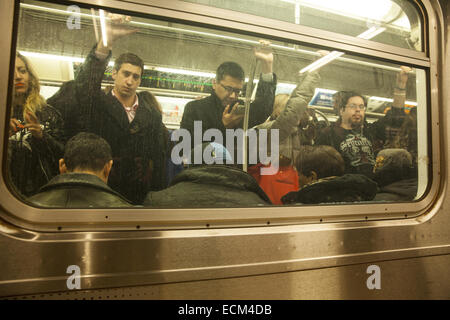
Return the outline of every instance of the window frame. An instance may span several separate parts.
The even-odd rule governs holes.
[[[443,42],[439,37],[437,20],[430,0],[423,0],[421,4],[425,13],[423,25],[425,52],[404,49],[371,41],[237,12],[211,7],[172,0],[163,2],[154,0],[147,1],[141,0],[128,1],[108,0],[79,0],[67,1],[67,5],[78,4],[148,15],[155,18],[173,20],[184,23],[216,28],[234,32],[261,35],[269,39],[287,39],[350,53],[423,68],[428,71],[428,89],[427,96],[429,145],[432,167],[428,179],[428,190],[420,201],[404,203],[363,203],[336,205],[288,206],[272,206],[252,208],[164,209],[141,208],[119,209],[62,209],[38,208],[27,205],[12,194],[4,181],[6,158],[3,146],[7,143],[7,111],[0,112],[0,120],[4,127],[0,134],[4,144],[0,150],[2,173],[0,180],[1,205],[0,216],[10,222],[28,229],[45,231],[136,230],[152,230],[267,226],[312,223],[339,222],[396,219],[406,219],[419,216],[442,202],[442,193],[445,184],[441,173],[444,169],[440,151],[440,113],[439,102],[441,98],[439,67],[440,63],[438,46]],[[0,22],[5,32],[2,42],[7,47],[0,55],[0,102],[9,107],[11,99],[10,95],[12,83],[15,46],[18,26],[19,2],[3,1],[0,7],[8,18]]]

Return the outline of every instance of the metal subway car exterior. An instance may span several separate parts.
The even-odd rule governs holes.
[[[15,299],[444,299],[450,298],[450,194],[448,190],[449,136],[449,39],[450,5],[444,0],[407,0],[375,1],[380,6],[393,6],[384,16],[403,14],[409,22],[406,27],[394,25],[392,16],[386,24],[374,24],[375,18],[327,21],[323,19],[349,19],[333,11],[294,1],[243,1],[241,6],[214,1],[92,0],[66,1],[62,4],[49,1],[8,1],[0,1],[1,29],[0,82],[1,165],[0,190],[0,297]],[[372,97],[382,97],[387,88],[380,83],[394,79],[399,66],[406,65],[415,70],[407,89],[407,96],[417,108],[419,190],[415,200],[407,202],[368,202],[291,206],[276,206],[241,208],[133,208],[61,209],[36,207],[15,194],[8,179],[7,150],[15,50],[45,54],[33,60],[43,87],[57,89],[62,82],[72,79],[76,60],[67,61],[56,57],[84,57],[95,42],[92,17],[99,9],[131,16],[139,32],[118,51],[135,50],[153,70],[170,73],[165,67],[214,73],[220,60],[211,60],[211,55],[236,59],[247,70],[252,45],[260,38],[272,41],[275,53],[274,70],[280,83],[293,84],[292,70],[305,66],[317,50],[339,51],[346,54],[323,68],[321,88],[343,90],[343,82]],[[163,100],[170,98],[169,87],[143,86],[141,90],[150,90]],[[360,36],[357,27],[363,31],[373,26],[384,27],[384,33],[373,38]],[[178,98],[191,99],[207,93],[188,89],[173,90]],[[328,115],[332,117],[331,107],[317,107]],[[373,112],[372,121],[380,116]]]

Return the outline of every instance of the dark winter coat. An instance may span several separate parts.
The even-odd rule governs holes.
[[[262,206],[270,204],[270,200],[252,176],[241,170],[234,168],[221,165],[202,165],[204,166],[192,167],[187,169],[178,174],[167,189],[156,192],[150,192],[144,202],[144,206],[173,208],[224,207],[237,207]]]
[[[99,60],[92,49],[75,80],[65,83],[59,91],[49,100],[58,108],[66,121],[66,135],[70,137],[82,131],[95,133],[105,139],[111,146],[114,162],[108,183],[109,186],[124,196],[135,204],[141,203],[149,191],[163,189],[166,185],[165,163],[166,155],[166,147],[165,128],[162,122],[162,116],[158,111],[151,107],[143,95],[138,93],[139,103],[134,120],[130,123],[122,105],[110,92],[106,94],[101,89],[101,84],[109,59]]]
[[[375,196],[374,201],[410,201],[414,199],[417,193],[417,177],[414,178],[401,180],[381,187],[379,191]]]
[[[224,139],[222,144],[226,146],[226,129],[222,121],[223,112],[225,108],[213,90],[213,93],[208,97],[202,99],[189,102],[185,107],[180,127],[188,130],[191,135],[191,148],[194,148],[194,121],[202,121],[202,130],[200,140],[201,140],[205,131],[209,129],[218,129],[222,134]],[[250,106],[250,110],[248,128],[250,128],[265,121],[269,117],[272,112],[275,95],[276,83],[276,75],[272,74],[274,78],[272,82],[267,82],[260,79],[257,90],[255,99]]]
[[[377,190],[377,185],[375,182],[363,175],[357,174],[347,174],[337,177],[330,177],[322,179],[305,186],[298,191],[289,193],[281,198],[284,204],[294,204],[292,203],[305,204],[332,203],[363,201],[370,201],[375,197]]]
[[[49,183],[42,187],[39,193],[29,198],[29,201],[36,205],[46,207],[71,208],[98,208],[121,207],[131,207],[132,205],[124,198],[113,190],[99,178],[95,175],[82,173],[67,173],[59,175],[52,179]]]
[[[8,145],[8,171],[14,187],[21,194],[26,197],[30,196],[38,192],[39,188],[46,184],[51,179],[58,174],[58,160],[63,157],[64,151],[64,124],[60,113],[50,105],[46,105],[40,110],[35,113],[43,129],[43,138],[39,139],[32,136],[31,132],[27,129],[23,129],[9,138]],[[22,108],[15,108],[12,117],[24,123]]]

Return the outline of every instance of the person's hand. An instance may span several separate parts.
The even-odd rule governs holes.
[[[226,129],[233,129],[237,127],[244,116],[244,114],[236,114],[234,113],[237,108],[239,104],[240,103],[236,103],[233,107],[230,113],[229,111],[231,105],[227,105],[227,106],[224,111],[222,117],[222,121]]]
[[[408,67],[404,66],[402,66],[400,67],[401,71],[397,74],[396,83],[396,87],[400,89],[405,89],[406,87],[407,82],[408,78],[408,73],[411,72],[412,69]]]
[[[255,47],[254,50],[254,54],[257,60],[260,60],[262,63],[262,72],[263,74],[272,73],[273,62],[273,58],[274,59],[272,50],[270,46],[270,42],[266,40],[259,40],[259,46]]]
[[[39,121],[34,113],[30,112],[26,112],[25,118],[26,124],[23,126],[26,128],[31,132],[32,136],[38,139],[42,139],[43,137],[43,131]]]
[[[107,46],[105,47],[102,38],[99,42],[97,46],[97,51],[103,54],[107,52],[111,49],[113,44],[116,40],[125,36],[130,35],[137,32],[139,30],[130,28],[128,25],[131,20],[131,17],[118,14],[109,13],[108,17],[105,21]]]
[[[24,128],[24,127],[17,119],[13,118],[11,118],[10,121],[9,131],[9,135],[10,137],[14,135],[15,133]]]

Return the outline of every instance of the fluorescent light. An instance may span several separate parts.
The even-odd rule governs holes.
[[[311,72],[327,64],[338,57],[343,55],[345,53],[337,51],[334,51],[324,56],[317,60],[312,63],[301,70],[300,69],[300,73],[303,73],[308,71]]]
[[[308,71],[311,72],[325,65],[339,57],[345,54],[342,52],[336,51],[332,51],[332,52],[321,58],[315,61],[311,64],[301,70],[300,69],[300,73],[303,73]],[[368,40],[385,31],[387,29],[383,27],[372,27],[356,37],[361,38]]]
[[[49,54],[37,53],[33,52],[19,51],[23,56],[30,57],[40,58],[45,59],[63,61],[75,62],[79,62],[83,63],[85,59],[83,58],[72,57],[53,55]]]
[[[217,76],[213,73],[210,73],[194,71],[178,69],[167,68],[161,67],[157,67],[152,69],[162,72],[172,73],[188,75],[203,77],[211,78],[215,78]]]
[[[84,63],[85,59],[85,58],[72,57],[66,56],[61,56],[57,55],[47,54],[32,52],[23,51],[19,51],[23,56],[36,58],[45,59],[56,61],[64,61],[73,62]],[[109,61],[108,66],[114,66],[114,61]]]
[[[107,47],[107,37],[106,26],[104,12],[102,9],[99,9],[100,22],[102,35],[103,45],[105,47]]]

